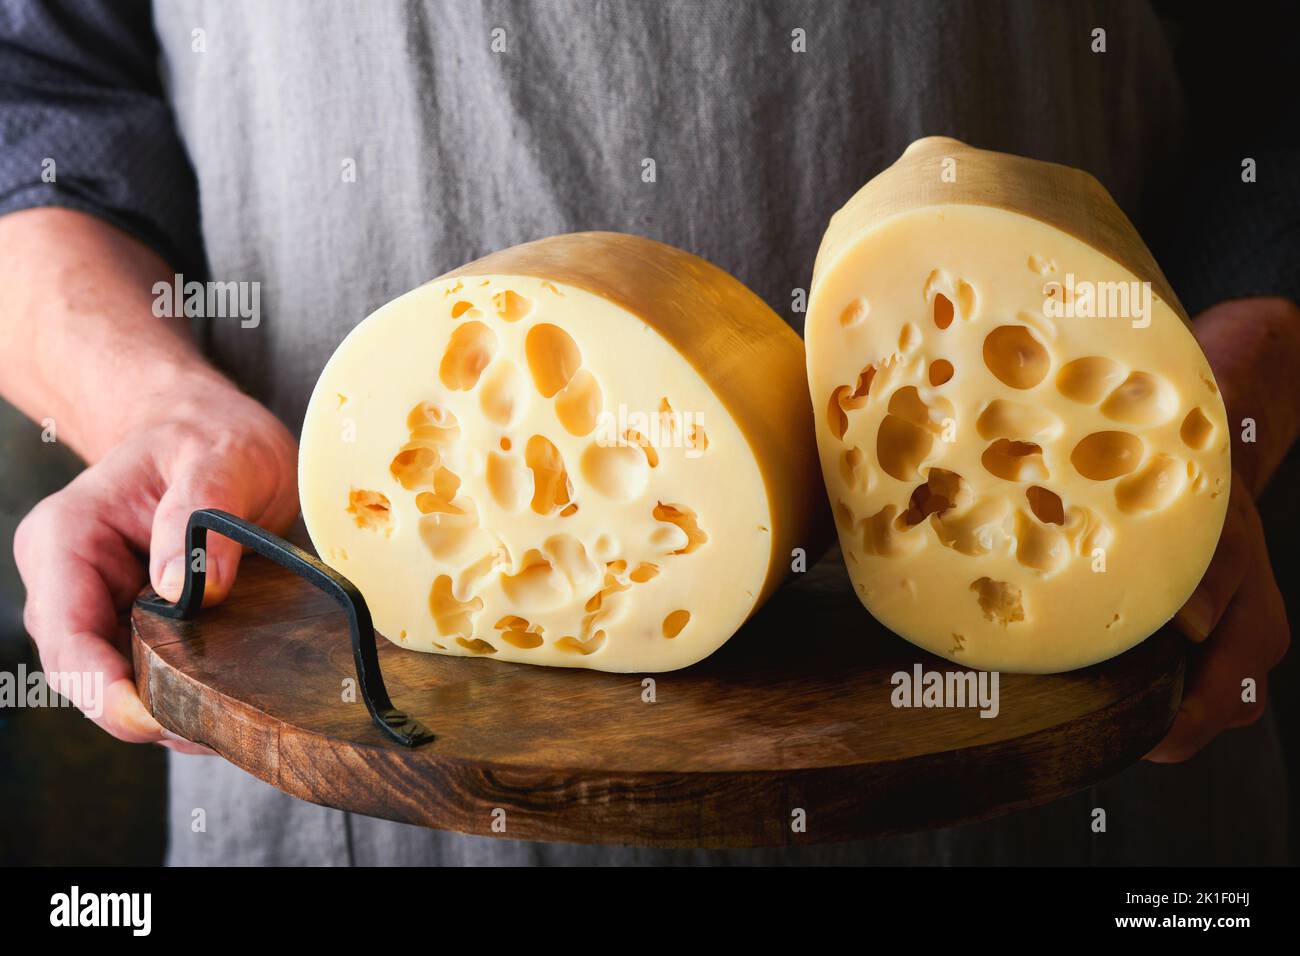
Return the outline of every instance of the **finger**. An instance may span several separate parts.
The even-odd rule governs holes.
[[[1214,630],[1231,602],[1241,583],[1252,554],[1250,523],[1246,515],[1247,510],[1254,512],[1244,485],[1234,474],[1227,515],[1221,536],[1207,571],[1186,604],[1175,615],[1175,624],[1186,637],[1197,643],[1203,642]]]
[[[163,739],[163,729],[145,708],[138,695],[128,660],[109,640],[97,633],[85,632],[64,634],[47,632],[35,638],[45,678],[51,688],[68,699],[100,727],[117,738],[134,743],[154,742]]]
[[[113,606],[118,609],[128,606],[138,593],[144,577],[144,567],[138,556],[148,542],[145,534],[131,535],[129,526],[133,523],[114,502],[105,476],[91,474],[97,469],[90,469],[80,475],[63,490],[41,501],[19,526],[14,542],[15,556],[22,563],[21,550],[27,552],[27,564],[38,574],[63,573],[68,569],[47,564],[62,551],[88,565],[93,572],[92,579],[107,588]],[[131,482],[137,477],[128,471],[120,471],[110,481]],[[74,615],[78,609],[68,602],[67,612]],[[94,631],[101,621],[84,625]]]
[[[25,621],[40,653],[42,669],[49,685],[110,734],[129,743],[176,742],[183,752],[211,753],[205,748],[182,739],[163,728],[145,708],[135,687],[131,665],[119,647],[117,609],[102,581],[95,581],[95,566],[84,561],[76,552],[55,547],[43,548],[38,545],[24,557],[24,581],[30,581]],[[143,567],[136,562],[134,595],[143,576]],[[64,630],[60,629],[94,625],[97,630]],[[100,562],[106,566],[115,564],[111,557]]]
[[[1220,627],[1199,658],[1189,679],[1188,687],[1173,724],[1166,736],[1146,758],[1154,762],[1181,762],[1193,756],[1224,730],[1251,723],[1261,715],[1266,702],[1268,666],[1250,640],[1265,624],[1258,610],[1249,606],[1244,594],[1233,602]],[[1246,677],[1255,681],[1252,703],[1243,702],[1243,681]]]
[[[162,739],[163,729],[144,707],[137,693],[127,659],[100,636],[82,633],[40,644],[42,669],[51,688],[69,700],[98,726],[117,738],[134,743],[154,742]]]
[[[47,681],[108,732],[126,741],[141,742],[161,739],[161,728],[142,706],[132,682],[130,665],[123,653],[117,609],[137,591],[144,570],[124,540],[84,511],[85,483],[72,482],[66,490],[45,500],[22,522],[15,537],[15,559],[27,592],[24,614],[25,627],[36,644]]]
[[[1257,541],[1256,551],[1238,592],[1197,661],[1172,729],[1147,758],[1157,762],[1177,762],[1191,757],[1225,729],[1244,726],[1258,720],[1265,708],[1268,670],[1284,657],[1290,638],[1285,606],[1268,561],[1258,515],[1251,513]]]
[[[209,532],[203,556],[186,553],[186,528],[191,514],[196,510],[209,508],[222,510],[246,518],[246,498],[243,482],[236,476],[227,474],[220,464],[201,474],[188,474],[177,479],[162,496],[154,516],[150,547],[150,577],[154,588],[165,600],[178,601],[181,595],[188,565],[202,559],[206,572],[203,606],[222,601],[233,585],[242,551],[237,543],[219,534]]]

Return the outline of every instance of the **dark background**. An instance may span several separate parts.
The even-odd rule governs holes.
[[[1284,289],[1300,290],[1300,140],[1295,93],[1294,5],[1204,5],[1168,1],[1155,6],[1170,27],[1192,119],[1182,152],[1185,162],[1152,188],[1146,221],[1162,224],[1145,237],[1191,313],[1229,295],[1284,291],[1258,275],[1285,276]],[[163,861],[166,756],[160,747],[127,745],[112,739],[71,709],[0,710],[0,864],[149,864]],[[22,589],[12,558],[12,531],[29,508],[75,476],[81,464],[63,446],[42,444],[38,427],[0,401],[0,670],[13,671],[21,660],[33,668],[37,661],[21,625]],[[1300,618],[1300,452],[1293,450],[1260,503],[1276,574],[1293,622]],[[1300,766],[1300,667],[1294,652],[1273,672],[1270,691],[1293,781]],[[1249,155],[1258,161],[1258,182],[1240,183],[1241,160]],[[1300,859],[1300,832],[1291,831],[1291,858]],[[1183,240],[1190,234],[1208,238],[1192,247]],[[1259,270],[1259,261],[1272,258],[1272,269]]]

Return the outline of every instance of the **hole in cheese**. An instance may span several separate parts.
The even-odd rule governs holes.
[[[1185,466],[1172,457],[1158,453],[1137,472],[1121,480],[1115,487],[1116,502],[1121,511],[1128,513],[1138,513],[1164,510],[1184,492],[1188,476]]]
[[[929,473],[926,482],[918,486],[912,493],[907,510],[899,516],[898,521],[900,529],[916,525],[932,514],[941,516],[960,501],[964,494],[965,490],[961,477],[953,472],[938,468],[932,468]]]
[[[1142,441],[1135,435],[1122,431],[1107,430],[1093,433],[1080,440],[1070,455],[1072,465],[1083,477],[1096,481],[1106,481],[1132,472],[1138,465],[1144,450]]]
[[[955,312],[953,304],[947,296],[941,293],[936,293],[933,304],[933,318],[935,326],[941,330],[946,330],[952,323]]]
[[[669,639],[676,638],[686,626],[691,616],[688,610],[679,609],[672,612],[664,619],[662,626],[663,636]]]
[[[1073,360],[1062,367],[1057,376],[1056,386],[1062,395],[1074,401],[1090,405],[1096,404],[1123,380],[1124,370],[1119,364],[1105,357],[1091,356]]]
[[[988,619],[1004,626],[1025,620],[1025,615],[1020,589],[1006,582],[994,580],[988,577],[982,577],[970,584],[970,589],[976,593],[978,603],[984,614]]]
[[[697,516],[692,510],[682,505],[660,503],[653,508],[653,516],[656,521],[668,523],[680,532],[680,537],[675,536],[669,539],[679,544],[671,553],[676,554],[690,554],[708,541],[708,535],[700,527]]]
[[[1176,411],[1178,400],[1172,388],[1157,376],[1144,371],[1134,371],[1105,398],[1100,407],[1101,413],[1108,418],[1122,423],[1148,426],[1162,423],[1172,418]]]
[[[495,355],[497,342],[495,333],[481,322],[471,321],[460,326],[452,333],[451,340],[440,366],[439,374],[442,381],[448,388],[463,391],[471,389],[476,385],[481,374]]]
[[[560,453],[553,443],[543,435],[533,435],[525,447],[525,459],[527,466],[533,473],[533,496],[531,502],[532,510],[539,514],[546,515],[562,511],[571,503],[573,489]]]
[[[602,407],[602,394],[595,377],[585,369],[578,369],[556,396],[555,412],[562,426],[571,434],[577,436],[586,436],[595,429]]]
[[[365,490],[352,490],[349,494],[347,511],[354,516],[357,527],[369,530],[386,530],[390,527],[392,519],[390,500],[380,492]]]
[[[521,371],[513,362],[502,361],[494,364],[484,377],[479,390],[480,409],[488,420],[503,428],[511,427],[528,404],[527,384]]]
[[[946,383],[952,379],[954,372],[953,364],[945,359],[936,359],[930,363],[928,379],[932,387],[937,387]]]
[[[1183,442],[1191,448],[1198,450],[1205,450],[1213,439],[1215,429],[1201,408],[1195,407],[1188,412],[1180,428],[1180,436]]]
[[[848,304],[841,313],[840,318],[841,325],[846,328],[852,327],[860,324],[867,318],[870,312],[869,302],[863,297],[858,297]]]
[[[1051,365],[1051,359],[1046,348],[1029,329],[1022,326],[1000,326],[988,334],[983,343],[983,356],[986,367],[1001,381],[1014,389],[1026,390],[1038,385],[1045,377]]]
[[[1060,497],[1048,489],[1036,485],[1029,487],[1025,492],[1033,514],[1040,521],[1048,524],[1063,525],[1065,521],[1065,514],[1063,505]]]
[[[1045,480],[1050,477],[1042,456],[1042,449],[1037,443],[999,439],[987,448],[981,457],[981,462],[986,470],[997,477],[1011,482]]]
[[[553,397],[571,381],[581,364],[581,354],[575,342],[567,332],[553,324],[544,323],[533,326],[528,332],[525,346],[528,363],[535,386],[540,394],[547,398]]]
[[[507,289],[493,295],[492,299],[494,310],[502,320],[513,323],[521,320],[530,315],[533,309],[533,304],[531,300],[513,291]]]
[[[1040,405],[1031,405],[997,398],[987,405],[976,421],[976,430],[980,437],[985,439],[1004,438],[1028,441],[1040,441],[1054,438],[1059,435],[1063,427],[1061,420]]]

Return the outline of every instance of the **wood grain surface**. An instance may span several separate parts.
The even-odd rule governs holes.
[[[145,704],[164,726],[204,745],[287,793],[323,805],[431,827],[516,839],[664,846],[760,846],[828,842],[968,822],[1051,801],[1115,773],[1150,749],[1171,723],[1182,693],[1183,642],[1169,627],[1119,658],[1082,671],[1057,676],[1000,675],[999,714],[987,720],[975,708],[899,709],[891,703],[896,671],[957,669],[887,633],[859,605],[836,552],[785,588],[719,652],[691,669],[654,676],[652,703],[642,677],[421,654],[378,640],[383,673],[394,702],[438,734],[434,742],[413,750],[392,743],[372,724],[362,701],[345,699],[353,667],[344,615],[324,594],[265,559],[246,555],[231,598],[185,623],[135,609],[131,620],[137,683]],[[802,810],[806,830],[791,826]]]

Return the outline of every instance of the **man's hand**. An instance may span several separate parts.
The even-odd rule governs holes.
[[[64,489],[41,502],[18,527],[14,553],[27,590],[25,622],[57,691],[57,674],[103,673],[104,699],[99,725],[127,741],[169,741],[177,750],[204,750],[169,736],[144,709],[134,688],[122,615],[148,579],[164,598],[178,599],[184,578],[185,525],[193,509],[221,508],[275,531],[285,530],[296,514],[296,445],[291,435],[271,413],[241,392],[203,359],[190,337],[187,319],[154,315],[154,283],[173,281],[173,270],[147,247],[110,225],[82,213],[54,208],[27,210],[0,217],[0,353],[7,359],[0,392],[33,420],[52,420],[59,440],[75,449],[91,466]],[[227,539],[212,534],[208,546],[205,603],[225,597],[234,581],[241,550]]]
[[[1189,758],[1225,729],[1249,725],[1263,716],[1269,671],[1284,657],[1291,639],[1285,607],[1271,567],[1260,517],[1254,502],[1300,429],[1300,311],[1286,300],[1260,298],[1225,302],[1204,312],[1193,325],[1213,369],[1227,407],[1229,428],[1233,433],[1233,483],[1223,533],[1207,573],[1175,621],[1196,646],[1193,650],[1182,703],[1170,732],[1146,758],[1158,762],[1177,762]],[[1239,441],[1243,418],[1255,419],[1257,441],[1246,445]],[[1243,701],[1245,679],[1255,681],[1254,701]]]
[[[1147,758],[1157,762],[1177,762],[1189,758],[1225,729],[1249,725],[1261,718],[1266,700],[1267,674],[1284,656],[1291,641],[1285,606],[1270,564],[1260,517],[1242,476],[1235,474],[1222,536],[1206,575],[1176,620],[1180,627],[1198,646],[1193,649],[1182,703],[1171,731]],[[1243,702],[1243,682],[1248,677],[1257,683],[1253,702]]]
[[[185,575],[185,527],[192,510],[219,507],[277,532],[286,529],[296,514],[296,443],[281,423],[255,402],[226,385],[220,393],[175,400],[171,408],[179,411],[135,432],[61,491],[43,500],[21,523],[15,537],[15,555],[27,592],[25,623],[40,652],[42,666],[51,680],[64,673],[103,672],[103,712],[95,721],[115,737],[132,742],[158,741],[188,753],[206,751],[166,732],[145,710],[136,692],[121,617],[148,579],[163,598],[178,600]],[[215,533],[208,538],[205,604],[223,599],[233,584],[241,554],[240,546]]]

